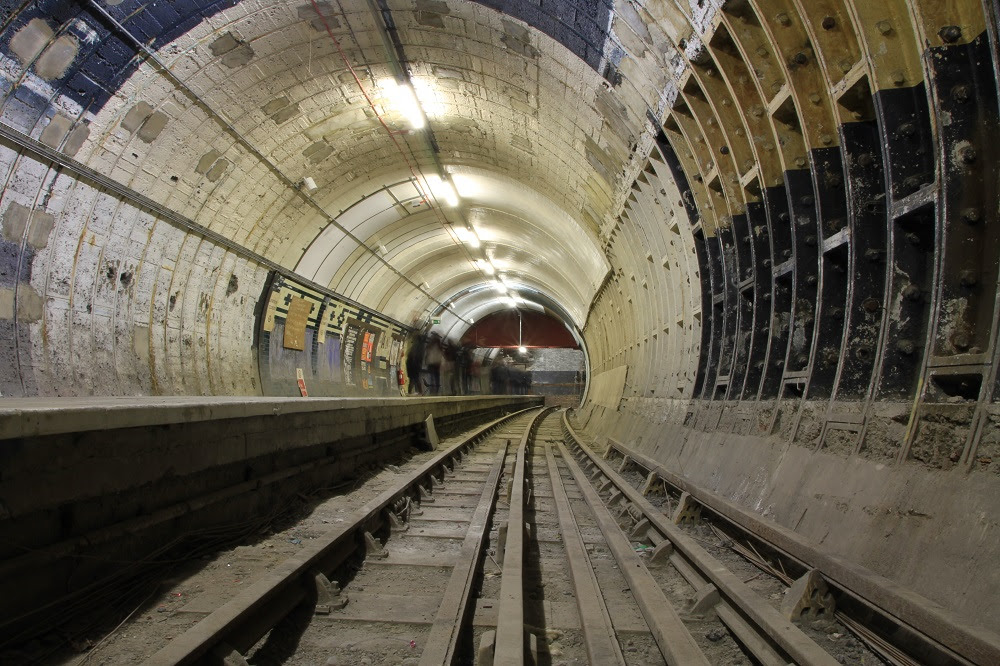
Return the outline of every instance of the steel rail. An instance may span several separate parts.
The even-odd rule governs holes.
[[[364,530],[381,524],[381,514],[397,501],[412,491],[502,424],[538,408],[533,407],[512,413],[481,426],[468,437],[444,450],[406,476],[395,486],[355,510],[343,524],[337,526],[271,571],[235,597],[158,651],[145,664],[152,666],[170,666],[195,663],[213,654],[228,653],[234,650],[243,654],[261,639],[277,622],[308,597],[317,572],[331,572],[361,544]]]
[[[685,492],[708,512],[749,539],[765,545],[773,551],[804,570],[817,569],[832,590],[884,620],[897,626],[905,640],[918,644],[920,653],[937,655],[941,663],[977,664],[1000,664],[1000,634],[981,626],[971,626],[957,617],[954,612],[900,584],[856,564],[822,551],[808,539],[776,523],[762,520],[742,507],[716,494],[698,487],[686,479],[664,468],[647,456],[613,440],[609,440],[609,453],[613,450],[661,480],[676,492]],[[603,459],[581,440],[564,415],[564,428],[592,460]],[[883,632],[876,632],[883,639],[892,639]],[[901,647],[897,639],[895,647]]]
[[[459,642],[471,609],[475,579],[480,568],[485,538],[489,532],[490,520],[495,508],[500,481],[505,465],[509,444],[509,439],[500,448],[488,475],[478,504],[470,520],[469,530],[464,538],[459,555],[448,582],[441,605],[433,622],[419,662],[421,666],[438,666],[455,663],[457,659]]]
[[[662,655],[670,666],[709,666],[709,661],[683,622],[679,614],[667,598],[639,557],[579,465],[575,461],[563,443],[557,445],[585,500],[592,510],[605,540],[629,586],[651,633]]]
[[[570,579],[573,585],[588,657],[590,663],[609,666],[626,664],[614,627],[569,500],[565,486],[550,445],[545,445],[545,453],[561,535],[569,564]]]
[[[519,444],[513,473],[509,505],[507,536],[504,547],[493,666],[522,666],[525,662],[524,597],[523,581],[526,529],[524,517],[526,500],[525,468],[528,444],[543,416],[554,408],[547,408],[540,412],[525,431]]]
[[[765,638],[775,643],[796,663],[806,665],[836,666],[838,662],[789,620],[781,615],[767,600],[762,598],[653,505],[606,462],[585,448],[569,425],[564,413],[563,424],[567,433],[585,457],[597,467],[602,475],[618,488],[625,498],[639,509],[651,526],[672,543],[675,553],[672,558],[680,556],[682,562],[672,561],[684,578],[691,578],[683,570],[689,567],[694,569],[698,576],[713,584],[729,608],[719,613],[720,619],[752,649],[764,661],[773,659],[765,644],[754,650],[753,639],[746,634],[747,624],[742,618],[747,618],[751,628],[758,628]]]

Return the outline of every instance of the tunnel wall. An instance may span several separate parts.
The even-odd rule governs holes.
[[[987,563],[1000,558],[1000,459],[997,322],[1000,160],[989,147],[998,127],[996,14],[993,2],[714,2],[709,18],[686,35],[668,110],[655,122],[660,133],[646,169],[634,183],[607,247],[615,278],[597,297],[585,333],[594,371],[625,367],[620,399],[594,393],[576,418],[593,436],[612,437],[644,451],[689,480],[803,534],[824,548],[911,587],[979,623],[995,626],[1000,578]],[[636,250],[673,236],[678,219],[693,241],[688,274],[701,276],[688,298],[691,315],[682,323],[700,325],[700,340],[678,349],[662,334],[681,325],[662,316],[679,311],[672,292],[657,289],[650,303],[644,292],[668,271]],[[667,197],[650,178],[664,164],[672,166],[681,197]],[[607,324],[623,314],[637,328]],[[657,194],[676,203],[657,207]]]

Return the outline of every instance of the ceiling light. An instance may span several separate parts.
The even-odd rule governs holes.
[[[479,239],[474,230],[463,227],[456,227],[455,230],[459,239],[473,248],[478,248],[481,244]]]
[[[404,117],[408,125],[414,130],[422,129],[425,125],[424,115],[413,89],[408,83],[400,83],[391,79],[384,81],[382,86],[386,93],[393,108]]]
[[[425,179],[435,200],[440,204],[450,207],[457,207],[459,200],[456,190],[451,182],[436,175],[425,176]]]
[[[527,348],[524,346],[520,346],[518,349],[519,353],[523,355],[527,353]]]

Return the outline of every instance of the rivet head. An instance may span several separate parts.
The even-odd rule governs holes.
[[[896,347],[898,351],[902,354],[907,356],[912,355],[915,351],[916,347],[914,343],[910,340],[903,339],[898,341]]]
[[[862,306],[865,311],[869,313],[873,313],[878,311],[881,306],[881,301],[875,298],[868,298],[863,301]]]
[[[810,93],[809,98],[810,102],[816,105],[820,104],[820,103],[822,99],[820,95],[816,93]]]
[[[897,71],[892,72],[890,76],[893,83],[897,85],[902,85],[905,83],[906,79],[904,72],[900,70],[895,70]]]
[[[823,19],[821,24],[824,30],[833,30],[836,26],[836,19],[832,16],[827,16],[823,18]]]
[[[787,27],[791,25],[791,20],[787,13],[782,12],[782,13],[777,14],[775,18],[778,23],[783,26]]]
[[[919,301],[922,297],[922,293],[920,288],[916,285],[912,284],[908,284],[904,289],[902,293],[903,297],[910,301]]]
[[[795,159],[795,163],[798,168],[805,168],[805,167],[807,163],[806,159],[803,157],[799,157]]]
[[[852,61],[846,59],[842,59],[839,63],[840,68],[843,73],[849,73],[853,67]]]
[[[981,218],[980,211],[976,208],[967,208],[963,213],[963,217],[966,222],[971,225],[978,224]]]
[[[892,31],[892,27],[891,23],[887,20],[883,20],[876,23],[876,29],[883,35],[889,35]]]
[[[833,143],[833,137],[828,134],[823,134],[820,138],[821,144],[828,146]]]
[[[792,58],[793,64],[801,66],[808,64],[808,56],[803,52],[799,52]]]
[[[963,84],[954,86],[951,92],[952,97],[956,102],[964,104],[970,100],[972,92],[970,86]]]
[[[978,282],[978,275],[976,271],[969,269],[965,269],[960,272],[960,282],[962,286],[967,287],[975,286]]]
[[[944,43],[953,43],[959,40],[962,35],[962,29],[958,26],[951,25],[942,27],[938,34]]]
[[[768,53],[767,49],[763,46],[759,46],[756,50],[757,55],[761,57],[765,57],[769,54]]]
[[[958,156],[961,161],[966,164],[973,164],[977,159],[978,155],[976,149],[971,146],[963,146],[958,152]]]

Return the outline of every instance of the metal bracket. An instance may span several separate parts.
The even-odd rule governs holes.
[[[238,651],[230,645],[223,643],[217,646],[213,651],[214,655],[223,666],[249,666],[244,656]]]
[[[702,508],[689,493],[683,492],[680,498],[672,516],[672,522],[678,525],[682,525],[687,524],[692,525],[696,525],[700,523],[701,512]]]
[[[835,602],[823,577],[817,569],[812,569],[795,581],[787,591],[781,606],[781,613],[790,620],[803,620],[832,619],[835,611]]]
[[[703,617],[712,611],[716,605],[720,600],[720,596],[716,587],[711,584],[706,584],[697,591],[688,610],[688,614],[694,616]]]
[[[345,607],[349,603],[348,595],[342,591],[337,581],[330,581],[323,573],[315,573],[314,578],[316,593],[316,602],[314,613],[317,614],[327,615],[333,610],[339,610]]]
[[[366,552],[366,556],[381,559],[388,557],[388,552],[370,532],[365,531],[364,536]]]

